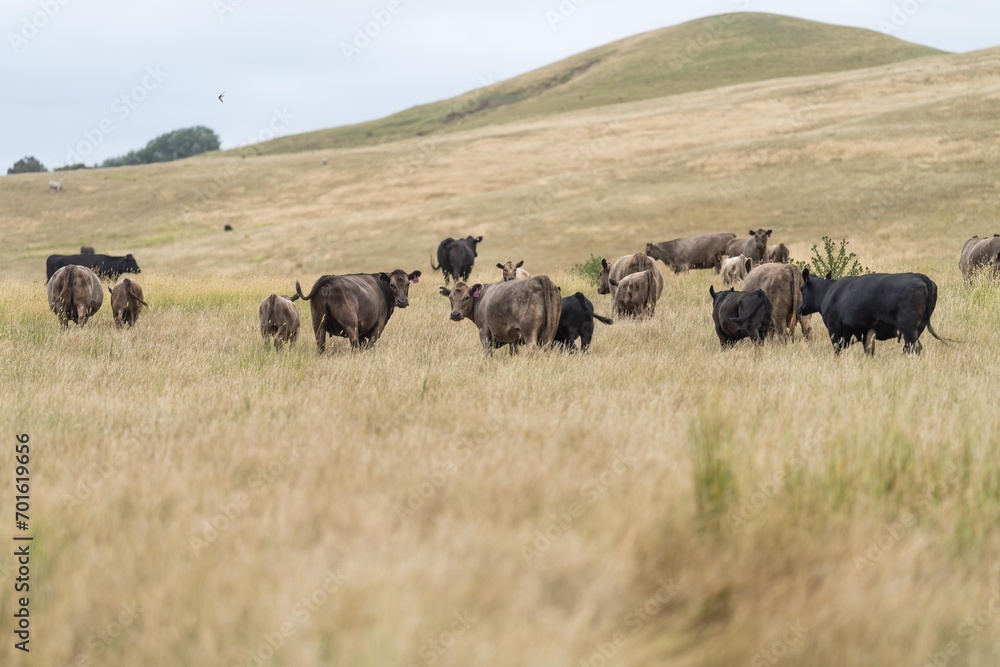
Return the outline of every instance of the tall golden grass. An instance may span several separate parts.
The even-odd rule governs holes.
[[[47,194],[39,176],[0,179],[5,242],[0,250],[0,416],[8,434],[33,437],[32,653],[14,652],[9,633],[0,648],[4,665],[761,665],[930,664],[979,665],[998,662],[1000,466],[996,389],[1000,287],[986,279],[965,286],[956,265],[963,238],[990,230],[997,178],[992,108],[1000,83],[982,74],[1000,55],[988,52],[842,74],[749,85],[465,133],[442,140],[402,176],[380,179],[417,150],[416,143],[338,151],[324,170],[317,154],[223,159],[66,175],[66,194]],[[605,315],[610,304],[568,268],[592,252],[612,256],[691,231],[758,227],[763,222],[802,259],[821,233],[844,238],[874,271],[924,271],[940,285],[934,328],[960,344],[926,340],[920,359],[882,342],[871,360],[856,346],[836,359],[818,321],[814,340],[721,350],[711,324],[710,272],[670,275],[653,320],[599,325],[590,354],[483,354],[471,323],[452,323],[425,259],[444,235],[484,233],[475,281],[498,280],[496,261],[524,258],[531,273],[549,273],[566,294],[583,289]],[[305,327],[296,346],[277,355],[256,331],[259,300],[321,273],[399,268],[426,271],[373,350],[353,354],[339,338],[322,357],[310,339],[308,308],[297,302]],[[102,251],[134,251],[149,304],[133,330],[116,330],[106,305],[86,327],[63,333],[47,307],[41,273],[45,255],[85,242]],[[14,609],[13,558],[0,555],[0,609]],[[0,469],[3,508],[12,506],[13,454],[8,445]],[[233,174],[210,198],[193,194],[230,166]],[[523,208],[548,188],[552,199],[524,223]]]

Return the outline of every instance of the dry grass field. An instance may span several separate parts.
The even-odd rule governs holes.
[[[207,156],[164,165],[66,173],[63,194],[45,192],[49,174],[0,179],[0,420],[7,433],[0,470],[5,541],[13,531],[13,434],[32,437],[32,653],[14,652],[9,632],[16,568],[9,540],[0,555],[3,665],[269,665],[987,665],[1000,662],[1000,429],[995,362],[1000,351],[1000,286],[982,279],[967,287],[956,267],[966,237],[998,231],[1000,49],[830,74],[756,82],[367,147],[253,157]],[[590,354],[482,354],[473,325],[451,322],[427,260],[444,235],[483,234],[474,280],[497,280],[496,261],[524,258],[526,270],[551,275],[566,295],[583,289],[605,315],[610,305],[571,268],[593,253],[611,258],[678,235],[769,227],[802,260],[823,234],[845,239],[873,271],[924,271],[940,285],[934,328],[957,345],[926,338],[921,358],[904,358],[897,343],[880,343],[872,360],[857,345],[836,359],[818,317],[813,340],[721,351],[711,323],[708,271],[669,276],[654,319],[599,325]],[[277,354],[258,337],[257,304],[328,272],[424,270],[375,348],[355,355],[340,338],[318,357],[306,305],[297,303],[305,327],[295,348]],[[130,331],[115,330],[107,303],[86,328],[62,332],[44,297],[44,258],[85,244],[110,253],[134,252],[150,308]]]

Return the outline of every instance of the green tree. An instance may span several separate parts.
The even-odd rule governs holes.
[[[46,172],[48,169],[33,156],[27,156],[17,161],[12,167],[7,170],[7,175],[22,173],[29,173]]]
[[[192,156],[221,148],[218,135],[206,126],[195,126],[177,130],[163,134],[148,142],[143,149],[130,151],[122,156],[107,159],[102,163],[102,167],[111,167],[153,163],[171,161]]]

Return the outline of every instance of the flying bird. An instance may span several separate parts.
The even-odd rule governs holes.
[[[220,102],[224,102],[223,97],[225,94],[225,92],[222,93],[218,95],[218,98]]]

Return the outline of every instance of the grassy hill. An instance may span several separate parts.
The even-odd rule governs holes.
[[[837,26],[790,17],[758,13],[737,13],[705,18],[623,39],[582,53],[484,89],[434,103],[418,106],[374,121],[283,137],[256,146],[265,154],[355,146],[502,123],[606,105],[680,94],[747,82],[864,68],[943,53],[935,49],[906,42],[869,30]]]

